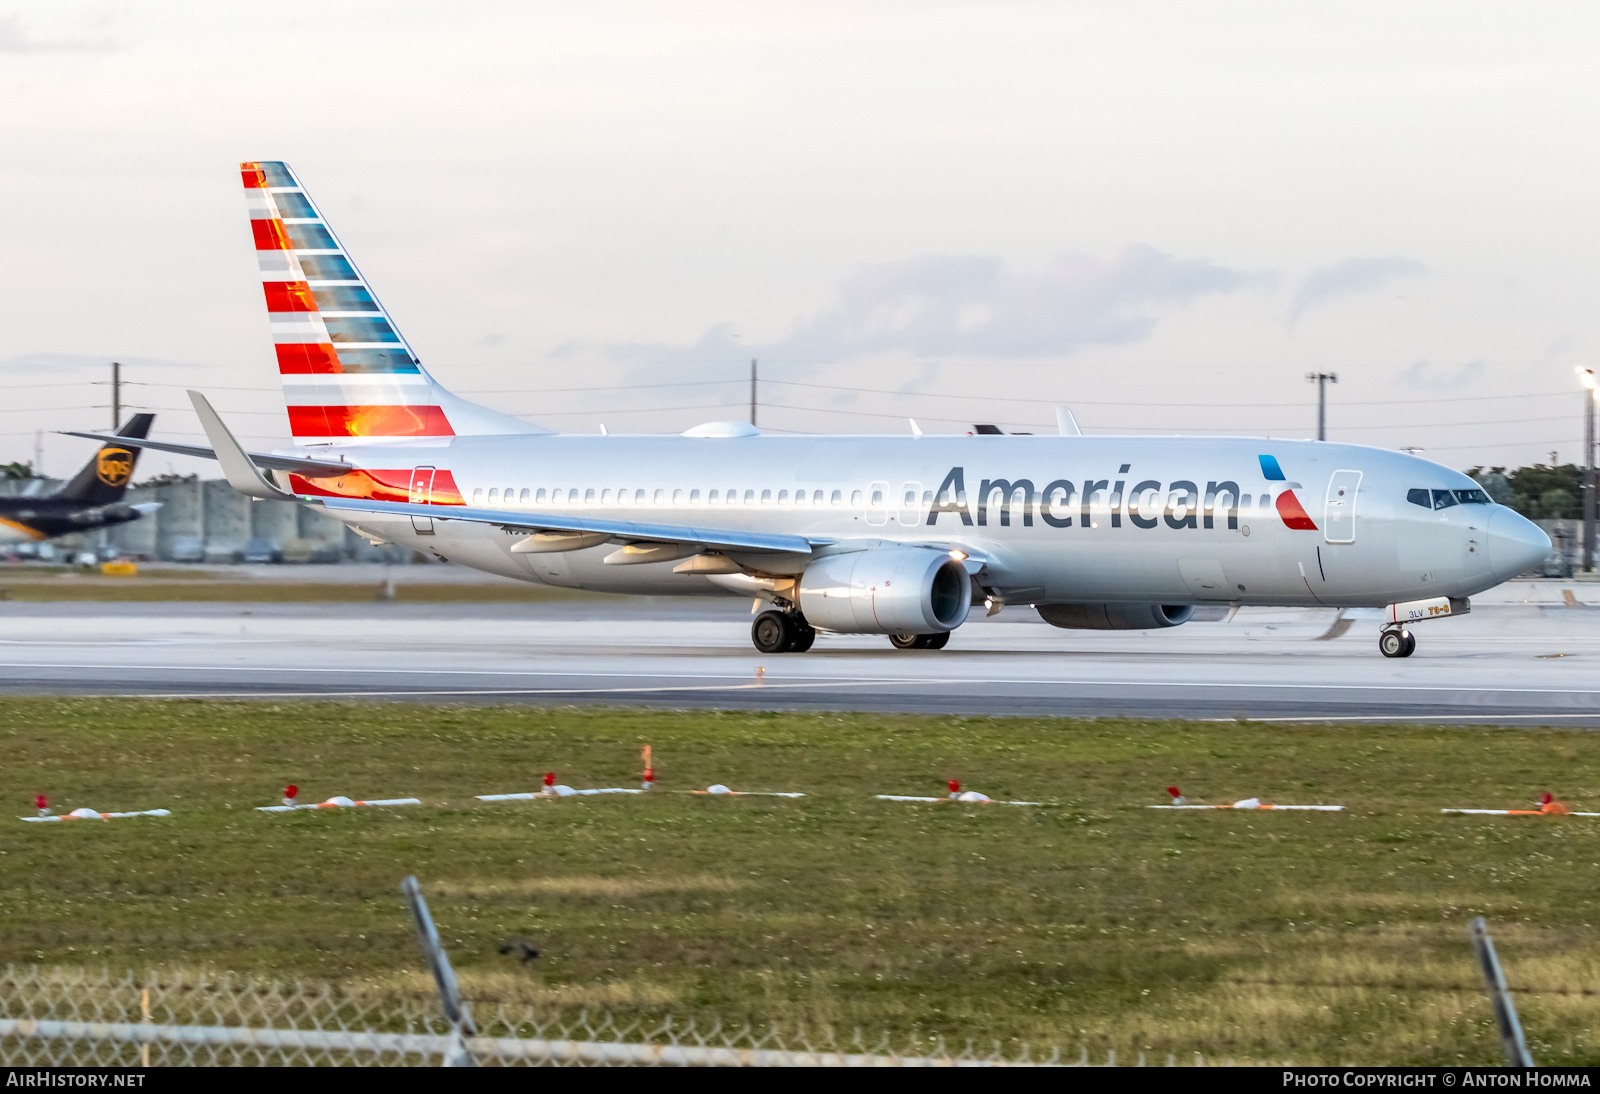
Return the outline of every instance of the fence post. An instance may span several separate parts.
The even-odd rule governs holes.
[[[468,1008],[461,1000],[457,981],[415,877],[407,876],[402,881],[401,888],[416,923],[420,942],[437,985],[443,1010],[452,1027],[450,1039],[444,1054],[442,1067],[473,1067],[477,1065],[464,1041],[475,1033]]]
[[[1508,1065],[1522,1067],[1536,1067],[1527,1049],[1522,1029],[1484,918],[1475,916],[1469,923],[1469,931],[1485,980]]]

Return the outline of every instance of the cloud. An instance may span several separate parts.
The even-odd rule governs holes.
[[[43,40],[32,37],[20,16],[14,14],[0,18],[0,53],[26,54],[70,52],[100,52],[112,50],[114,46],[109,38],[87,38]]]
[[[692,347],[630,346],[623,355],[662,361],[675,357],[769,356],[822,363],[880,354],[906,354],[925,357],[1041,357],[1066,355],[1086,345],[1135,342],[1148,336],[1164,311],[1204,296],[1234,292],[1269,280],[1261,275],[1232,269],[1204,260],[1175,258],[1146,246],[1129,246],[1105,258],[1073,253],[1060,255],[1040,271],[1016,271],[994,256],[928,256],[864,267],[840,287],[833,305],[798,323],[790,335],[763,347],[739,342],[731,325],[713,327]]]
[[[1379,258],[1350,258],[1313,271],[1304,280],[1296,291],[1290,311],[1291,324],[1310,308],[1336,298],[1368,291],[1396,279],[1418,276],[1427,272],[1427,267],[1415,260],[1399,256]]]
[[[1437,391],[1445,389],[1460,390],[1470,388],[1481,378],[1485,371],[1483,361],[1473,361],[1455,367],[1439,365],[1426,361],[1419,361],[1403,369],[1396,377],[1396,382],[1407,387]]]

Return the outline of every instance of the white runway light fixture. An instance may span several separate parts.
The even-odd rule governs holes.
[[[101,812],[85,807],[72,811],[64,815],[42,815],[18,818],[26,822],[58,822],[95,819],[105,820],[144,816],[171,816],[170,811],[165,809],[123,812]]]
[[[1168,786],[1166,792],[1171,800],[1169,804],[1147,806],[1146,808],[1162,810],[1214,810],[1221,809],[1330,812],[1343,811],[1343,805],[1288,805],[1272,803],[1257,797],[1249,797],[1227,804],[1190,803],[1176,786]]]
[[[369,807],[394,806],[421,804],[421,800],[413,797],[408,798],[356,800],[343,796],[335,796],[318,803],[296,804],[258,807],[257,811],[270,812],[280,812]]]

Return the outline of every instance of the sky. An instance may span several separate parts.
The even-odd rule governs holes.
[[[202,435],[182,390],[205,390],[249,445],[267,449],[289,439],[236,165],[281,158],[296,169],[431,372],[456,393],[560,431],[666,432],[748,415],[750,359],[760,360],[759,425],[789,432],[958,432],[987,421],[1011,430],[1054,430],[1054,405],[1070,407],[1087,432],[1315,436],[1316,392],[1305,374],[1327,371],[1329,439],[1408,449],[1455,467],[1581,460],[1583,399],[1573,367],[1600,363],[1600,8],[1582,3],[920,2],[434,3],[0,3],[0,462],[41,456],[47,473],[67,474],[93,445],[54,431],[109,426],[109,361],[122,361],[127,406],[158,410],[155,436],[194,442]],[[215,473],[214,464],[157,456],[140,470]]]

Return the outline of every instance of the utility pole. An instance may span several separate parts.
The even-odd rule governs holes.
[[[1583,521],[1582,570],[1586,573],[1594,573],[1596,558],[1596,474],[1595,457],[1596,435],[1596,402],[1600,397],[1600,386],[1593,369],[1577,367],[1579,379],[1585,389],[1584,476],[1582,486],[1582,515]]]
[[[757,359],[753,358],[751,362],[750,383],[750,423],[753,427],[757,425]]]
[[[1326,401],[1325,387],[1327,383],[1338,383],[1338,375],[1331,373],[1314,372],[1306,374],[1307,383],[1315,383],[1318,388],[1318,404],[1317,437],[1318,441],[1326,441],[1325,419]]]
[[[111,366],[112,370],[112,378],[111,382],[112,392],[112,431],[115,432],[120,426],[121,404],[120,389],[121,385],[120,370],[120,363],[114,361]]]

